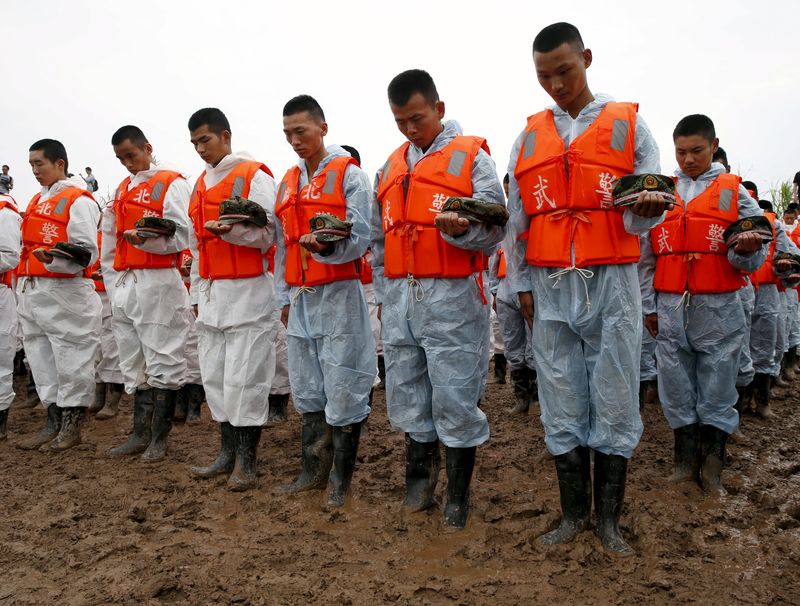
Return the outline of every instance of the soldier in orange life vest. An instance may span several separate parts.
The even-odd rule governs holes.
[[[274,292],[273,277],[269,274],[267,253],[274,241],[274,220],[275,182],[267,166],[242,153],[232,153],[230,124],[223,112],[216,108],[203,108],[194,113],[188,123],[192,144],[206,165],[195,186],[190,205],[190,214],[194,227],[189,239],[194,261],[191,270],[191,290],[197,301],[197,330],[200,367],[208,405],[213,419],[220,424],[220,449],[216,460],[207,467],[193,467],[190,472],[197,477],[207,478],[229,473],[228,488],[234,491],[247,490],[255,485],[257,474],[257,450],[262,428],[268,417],[268,400],[275,369],[275,341],[279,315]],[[269,222],[262,228],[251,222],[224,224],[219,221],[220,204],[236,194],[263,207]]]
[[[332,508],[344,505],[353,475],[362,424],[370,413],[369,398],[377,370],[375,347],[366,303],[360,281],[360,264],[369,242],[370,201],[372,193],[368,178],[349,153],[337,145],[326,147],[324,141],[328,128],[322,108],[309,95],[301,95],[288,101],[283,110],[284,134],[301,161],[286,173],[279,186],[275,212],[280,221],[277,226],[276,281],[279,302],[283,305],[282,319],[288,330],[289,373],[293,403],[303,418],[302,441],[302,470],[295,482],[283,490],[293,492],[330,486],[327,502]],[[331,213],[352,223],[351,236],[336,242],[320,243],[310,231],[310,219],[319,213]]]
[[[95,371],[96,388],[94,404],[89,408],[89,413],[95,413],[95,418],[99,420],[106,420],[116,416],[118,403],[124,391],[124,380],[119,365],[119,349],[113,332],[111,304],[102,277],[101,262],[99,257],[92,267],[90,276],[95,284],[95,289],[101,299],[102,309],[100,344]],[[98,248],[102,251],[102,234],[98,231]]]
[[[18,311],[26,356],[33,374],[40,400],[47,411],[46,424],[35,437],[18,445],[25,449],[43,448],[55,452],[68,449],[81,443],[81,427],[86,409],[93,403],[95,392],[94,369],[99,341],[101,318],[101,303],[87,270],[98,258],[97,237],[100,210],[82,180],[67,178],[68,162],[65,147],[56,140],[42,139],[30,147],[30,163],[35,177],[43,189],[29,202],[22,224],[22,248],[18,272]],[[87,265],[48,252],[59,242],[81,247],[90,254]]]
[[[798,288],[793,288],[794,293],[789,293],[791,306],[789,313],[788,348],[784,362],[784,369],[788,379],[793,380],[796,376],[798,359],[797,354],[797,348],[800,343],[800,301],[798,301]],[[784,212],[783,221],[783,227],[790,239],[796,246],[800,246],[800,230],[796,229],[798,225],[798,204],[790,203]]]
[[[643,427],[639,413],[638,392],[642,320],[636,263],[639,259],[639,236],[659,222],[667,205],[661,195],[642,193],[635,204],[623,210],[613,209],[612,189],[615,179],[631,173],[658,172],[660,152],[635,103],[616,103],[607,95],[591,93],[585,74],[593,59],[575,26],[559,22],[541,30],[533,42],[533,59],[539,83],[555,102],[555,106],[532,116],[513,147],[509,167],[509,229],[515,246],[507,252],[509,273],[527,321],[533,323],[532,338],[546,446],[555,457],[563,515],[560,527],[540,538],[546,544],[564,543],[589,527],[592,491],[595,497],[596,531],[606,549],[625,556],[633,551],[620,535],[618,526],[627,474],[627,463],[639,441]],[[590,450],[594,450],[594,492],[591,479]],[[537,301],[535,322],[533,316],[533,300]]]
[[[0,440],[6,439],[6,427],[9,408],[14,398],[13,383],[13,370],[17,341],[18,318],[13,288],[15,279],[14,272],[19,262],[20,254],[20,228],[21,218],[14,199],[9,194],[0,194]]]
[[[482,278],[488,259],[505,234],[501,227],[470,223],[454,213],[440,213],[447,196],[473,197],[488,203],[504,204],[503,190],[484,138],[463,135],[458,122],[444,120],[445,106],[429,73],[414,68],[398,75],[388,84],[388,99],[396,124],[408,141],[395,150],[376,176],[372,226],[373,279],[382,312],[388,414],[393,427],[406,433],[406,495],[403,506],[417,512],[434,505],[434,495],[440,464],[440,441],[445,445],[447,481],[444,521],[449,527],[465,528],[469,509],[469,490],[476,457],[476,448],[489,440],[489,423],[478,406],[486,373],[489,313]]]
[[[739,176],[725,174],[721,164],[711,162],[718,143],[713,122],[705,115],[690,115],[680,120],[673,133],[676,158],[680,168],[677,174],[676,192],[679,203],[643,242],[642,264],[655,268],[652,284],[642,284],[643,289],[654,289],[658,292],[657,313],[646,308],[645,326],[657,340],[659,394],[665,416],[675,435],[675,465],[671,481],[699,480],[707,493],[724,494],[720,476],[724,462],[727,437],[738,427],[736,379],[739,369],[739,352],[745,335],[746,323],[738,291],[743,285],[743,272],[753,272],[763,263],[768,249],[756,233],[743,233],[735,246],[727,247],[721,234],[732,223],[743,218],[763,214],[740,184]]]
[[[172,427],[177,391],[183,383],[186,366],[184,350],[188,328],[189,300],[178,269],[179,253],[187,247],[190,229],[188,214],[189,184],[180,172],[155,164],[150,143],[138,126],[126,125],[116,131],[110,139],[115,155],[130,174],[118,187],[114,200],[103,211],[102,274],[112,306],[112,324],[120,353],[120,367],[123,373],[126,392],[134,396],[133,431],[126,442],[110,451],[113,456],[140,454],[143,462],[157,462],[166,456],[168,435]],[[174,235],[144,238],[134,224],[143,217],[157,217],[173,221],[176,227]]]

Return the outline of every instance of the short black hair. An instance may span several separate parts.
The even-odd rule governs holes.
[[[303,94],[294,97],[285,104],[282,115],[285,117],[306,111],[315,119],[321,122],[325,122],[325,115],[319,103],[309,95]]]
[[[755,197],[758,198],[758,188],[756,184],[752,181],[742,181],[741,184],[746,190],[749,190],[755,192]]]
[[[132,125],[127,125],[120,127],[112,136],[111,141],[112,147],[120,144],[127,140],[131,140],[131,143],[141,148],[149,142],[143,132],[139,127]]]
[[[715,162],[720,162],[727,165],[728,163],[727,155],[725,151],[722,147],[718,147],[717,151],[713,154],[712,161]]]
[[[766,200],[758,200],[758,204],[760,208],[766,211],[770,212],[774,212],[773,210],[773,206],[771,202]]]
[[[4,165],[6,164],[2,165],[3,170],[4,169],[9,169],[10,171],[10,169],[9,165]]]
[[[715,127],[713,121],[708,117],[702,114],[693,114],[685,117],[680,120],[673,131],[673,143],[678,137],[685,136],[699,135],[712,142],[716,137]]]
[[[61,142],[53,139],[41,139],[32,144],[29,149],[29,152],[38,151],[42,151],[45,158],[54,163],[59,160],[64,160],[64,172],[68,174],[68,161],[66,149]]]
[[[229,121],[223,112],[217,108],[204,108],[195,112],[190,118],[188,124],[188,129],[192,132],[205,125],[207,126],[210,131],[216,134],[221,134],[226,130],[231,132]]]
[[[92,171],[91,167],[87,167],[89,166],[85,167],[85,169],[87,172],[91,172]]]
[[[564,22],[559,22],[547,26],[540,31],[535,38],[533,44],[533,52],[547,53],[553,50],[565,43],[569,44],[579,52],[583,52],[585,48],[580,32],[574,25]]]
[[[432,77],[428,72],[420,69],[411,69],[403,72],[394,77],[389,84],[387,90],[389,100],[392,105],[399,107],[406,105],[415,93],[420,93],[432,107],[439,101],[439,95]]]
[[[351,146],[347,145],[340,146],[345,150],[355,159],[356,162],[360,167],[361,163],[361,159],[360,154],[357,149]]]
[[[788,204],[784,212],[784,213],[788,212],[792,212],[796,213],[800,212],[800,205],[798,205],[798,203],[791,202],[793,203]]]

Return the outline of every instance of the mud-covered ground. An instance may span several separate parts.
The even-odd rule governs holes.
[[[377,393],[374,410],[362,440],[351,502],[343,511],[325,511],[320,491],[293,497],[272,495],[272,488],[293,479],[299,465],[299,416],[292,410],[289,422],[265,429],[261,439],[259,488],[246,493],[228,493],[223,481],[197,481],[189,477],[188,466],[213,459],[219,436],[204,407],[202,426],[178,426],[173,430],[168,461],[152,465],[106,457],[106,451],[124,439],[130,426],[130,401],[124,401],[122,414],[112,421],[90,421],[84,429],[84,444],[60,455],[18,450],[13,444],[40,429],[44,410],[11,408],[8,440],[0,443],[0,604],[514,604],[533,603],[596,604],[685,603],[800,604],[800,414],[798,410],[798,384],[776,394],[773,422],[745,417],[742,440],[729,446],[730,464],[723,477],[731,495],[721,500],[707,497],[693,484],[670,486],[663,482],[671,467],[672,435],[658,407],[644,410],[645,434],[632,462],[622,526],[637,554],[623,560],[605,554],[591,531],[567,546],[545,548],[534,539],[557,523],[559,510],[554,468],[544,449],[537,408],[528,418],[512,418],[504,414],[512,399],[511,385],[491,385],[485,408],[493,429],[490,443],[479,449],[468,529],[458,532],[442,530],[439,510],[403,515],[403,439],[388,427],[382,391]]]

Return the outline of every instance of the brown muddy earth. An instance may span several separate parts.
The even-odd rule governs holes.
[[[671,471],[672,434],[657,406],[644,410],[645,433],[631,465],[622,528],[637,554],[623,560],[606,554],[591,531],[567,546],[543,547],[535,538],[558,523],[559,509],[554,465],[545,452],[537,408],[525,419],[504,414],[512,399],[511,385],[491,385],[484,407],[492,424],[492,441],[479,449],[468,529],[459,532],[443,530],[438,508],[412,515],[400,511],[403,488],[403,438],[388,427],[382,391],[378,393],[360,449],[351,502],[343,511],[325,511],[321,491],[293,497],[271,495],[274,487],[292,480],[299,467],[300,417],[292,410],[289,421],[265,430],[261,439],[259,489],[244,493],[227,492],[223,481],[198,481],[189,477],[189,465],[208,462],[216,455],[218,432],[205,407],[201,426],[175,426],[168,461],[152,465],[106,457],[106,450],[124,440],[131,422],[129,400],[116,420],[87,422],[81,447],[56,455],[18,450],[13,444],[39,430],[44,410],[11,407],[9,439],[0,445],[0,604],[95,604],[609,604],[674,603],[725,604],[800,604],[800,414],[798,404],[799,379],[792,388],[776,391],[772,422],[745,417],[742,440],[729,446],[729,464],[723,479],[731,495],[720,500],[706,496],[693,484],[670,486],[663,481]]]

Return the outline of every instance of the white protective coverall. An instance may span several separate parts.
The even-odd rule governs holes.
[[[529,230],[530,219],[522,207],[518,184],[514,173],[524,134],[523,130],[512,148],[509,167],[509,227],[514,248],[507,252],[513,292],[532,292],[535,302],[535,317],[532,338],[538,376],[539,398],[547,448],[555,457],[564,454],[579,446],[587,446],[608,455],[631,457],[643,430],[639,409],[638,395],[642,325],[641,301],[636,264],[602,265],[570,270],[531,266],[525,260],[526,242],[516,238]],[[614,100],[601,92],[573,118],[557,106],[551,107],[557,131],[567,146],[590,126],[605,105]],[[634,173],[659,173],[659,148],[644,120],[637,115],[635,136]],[[664,218],[641,218],[627,208],[623,215],[626,232],[641,236]]]
[[[285,264],[286,250],[283,232],[279,221],[276,227],[277,248],[275,269],[277,296],[281,307],[291,303],[287,329],[288,340],[289,375],[294,406],[300,414],[324,411],[327,424],[339,427],[359,423],[370,414],[369,395],[377,375],[377,358],[368,309],[360,280],[342,280],[312,287],[288,287],[285,281]],[[345,171],[343,187],[346,200],[346,219],[352,223],[351,238],[336,242],[332,253],[324,256],[315,253],[311,257],[322,263],[339,264],[355,260],[363,256],[369,244],[371,190],[368,177],[359,167],[350,164]],[[351,155],[337,144],[326,147],[328,154],[320,163],[314,176],[322,171],[333,158]],[[301,189],[309,183],[305,160],[298,163],[301,173],[299,185]]]
[[[13,290],[4,284],[0,283],[0,411],[8,409],[14,399],[13,384],[13,362],[17,347],[18,318],[16,309],[17,305]],[[20,232],[21,218],[19,214],[5,206],[0,212],[0,274],[16,269],[19,262],[21,246]],[[14,200],[8,194],[0,194],[0,200],[5,199],[16,207]]]
[[[92,280],[83,276],[84,268],[75,262],[62,258],[54,258],[53,262],[44,266],[50,272],[73,274],[73,278],[22,277],[17,281],[18,311],[26,356],[36,384],[37,392],[44,408],[55,402],[60,408],[92,406],[95,396],[95,362],[99,346],[102,306]],[[97,233],[100,211],[98,204],[87,195],[77,198],[71,206],[67,232],[67,242],[87,248],[91,254],[90,266],[98,259]],[[86,189],[82,179],[73,177],[56,183],[41,191],[41,202],[49,199],[68,187]]]
[[[382,331],[386,369],[386,396],[389,419],[395,429],[408,433],[413,441],[429,443],[438,439],[449,448],[471,448],[485,443],[490,435],[487,418],[477,405],[482,393],[488,368],[489,339],[487,290],[482,293],[479,274],[457,279],[432,278],[408,279],[389,279],[384,276],[384,236],[380,204],[376,198],[373,205],[372,228],[373,277],[378,303],[382,303]],[[489,203],[504,204],[504,195],[494,162],[485,151],[479,150],[472,167],[473,197]],[[441,234],[448,243],[467,250],[482,250],[487,256],[492,254],[504,235],[504,228],[471,223],[468,232],[457,238]],[[411,171],[422,158],[443,148],[463,132],[457,121],[449,120],[426,152],[413,144],[409,145],[406,160]],[[376,190],[382,174],[380,170],[376,176]]]
[[[101,266],[103,278],[112,306],[112,324],[120,354],[119,364],[123,374],[126,393],[133,394],[139,389],[153,388],[175,390],[181,387],[185,379],[186,359],[184,351],[189,325],[189,298],[177,267],[170,268],[136,269],[116,272],[113,267],[117,244],[115,208],[112,201],[103,209]],[[167,255],[177,255],[188,246],[190,223],[188,216],[189,185],[185,178],[176,178],[164,193],[163,218],[175,221],[176,231],[173,236],[152,238],[135,247],[149,253]],[[159,170],[169,170],[161,165],[151,165],[150,169],[132,176],[128,186],[129,191],[152,178]]]
[[[272,276],[268,271],[268,263],[265,256],[263,274],[249,278],[223,279],[201,279],[197,260],[192,265],[192,293],[199,303],[196,322],[200,368],[207,402],[213,418],[217,423],[228,422],[235,427],[263,426],[268,418],[268,398],[275,370],[275,341],[279,317]],[[263,228],[243,223],[235,224],[231,232],[222,236],[223,240],[234,245],[256,248],[265,254],[274,241],[274,208],[276,187],[274,179],[261,170],[253,176],[247,198],[263,207],[269,218],[269,224]],[[240,162],[254,160],[246,152],[226,155],[216,166],[205,165],[204,183],[208,190],[216,185]],[[193,229],[190,233],[190,249],[195,260],[199,259],[196,236]]]

